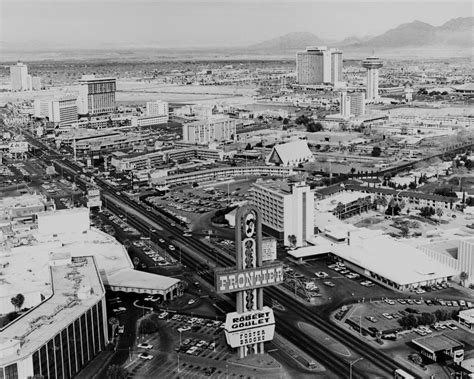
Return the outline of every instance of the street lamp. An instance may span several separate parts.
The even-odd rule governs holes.
[[[354,361],[349,363],[349,379],[352,379],[352,366],[356,363],[364,359],[365,358],[361,357],[359,358]]]
[[[180,373],[180,366],[179,357],[179,353],[177,356],[177,363],[178,367],[177,368],[177,372]]]

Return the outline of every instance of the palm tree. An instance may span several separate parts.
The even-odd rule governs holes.
[[[436,210],[436,215],[437,215],[439,219],[439,224],[441,221],[441,217],[443,216],[443,212],[442,208],[439,208],[439,206]]]
[[[138,266],[140,262],[140,260],[138,256],[135,256],[133,259],[133,264],[135,269],[137,269]]]
[[[468,278],[469,278],[469,274],[466,272],[464,271],[460,273],[460,279],[462,283],[463,286],[465,286],[465,283]]]
[[[115,330],[118,325],[119,325],[119,321],[114,317],[110,317],[108,320],[109,325],[111,325],[112,329],[112,339],[115,334]]]
[[[336,207],[335,211],[339,219],[340,217],[341,219],[341,214],[344,212],[345,208],[344,204],[341,202],[339,202]]]

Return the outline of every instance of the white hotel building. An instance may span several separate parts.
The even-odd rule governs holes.
[[[60,127],[66,126],[70,126],[78,120],[77,98],[73,96],[64,97],[53,99],[35,99],[34,104],[34,116],[40,118],[44,117],[49,119],[49,121]]]
[[[236,121],[237,120],[223,117],[211,117],[204,120],[183,124],[183,142],[199,144],[207,144],[214,141],[221,142],[236,140]]]
[[[262,225],[265,230],[279,239],[287,246],[292,245],[288,236],[296,236],[296,247],[306,246],[306,241],[313,239],[314,233],[314,194],[310,191],[310,187],[303,182],[293,183],[288,184],[286,181],[264,181],[259,180],[251,187],[251,203],[255,205],[261,212],[262,216]]]
[[[116,107],[115,101],[116,83],[116,78],[96,78],[95,75],[83,75],[79,82],[79,87],[78,110],[80,115],[95,115],[111,113],[115,111]]]

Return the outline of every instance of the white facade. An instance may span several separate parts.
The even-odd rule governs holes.
[[[169,106],[167,102],[158,100],[157,101],[151,102],[147,102],[146,105],[146,115],[149,116],[164,116],[164,115],[168,116],[169,114]]]
[[[198,121],[186,124],[183,124],[183,141],[186,142],[200,144],[207,144],[215,141],[222,142],[235,140],[236,136],[236,120],[234,119],[218,117],[219,118],[209,118],[202,121]]]
[[[342,81],[342,51],[335,49],[322,46],[323,47],[307,47],[306,51],[296,53],[296,60],[297,83],[305,85],[316,85],[326,83],[330,83],[334,84]]]
[[[347,92],[341,92],[340,101],[340,115],[345,118],[349,118],[351,114],[350,99],[347,95]]]
[[[367,84],[366,95],[366,99],[369,103],[379,99],[378,86],[379,88],[379,70],[383,65],[380,59],[376,57],[372,56],[367,58],[362,62],[362,66],[367,69],[366,86]]]
[[[261,211],[263,224],[276,232],[286,246],[292,246],[289,236],[295,236],[295,247],[306,246],[306,241],[312,239],[314,234],[314,220],[313,216],[314,202],[314,194],[310,191],[310,187],[303,182],[295,183],[289,185],[285,182],[268,181],[266,182],[258,181],[252,186],[251,193],[251,202]]]
[[[65,98],[53,99],[35,99],[34,104],[34,113],[35,117],[46,117],[55,124],[61,126],[70,125],[77,122],[78,116],[77,102],[75,97],[63,97]]]
[[[350,114],[357,117],[365,114],[365,103],[364,94],[360,92],[354,92],[349,94],[350,108]]]
[[[78,108],[79,114],[97,115],[115,112],[116,107],[115,102],[116,82],[116,78],[97,78],[93,75],[84,75],[79,81],[79,87]]]
[[[22,62],[18,62],[15,66],[10,66],[11,88],[12,91],[21,91],[29,89],[28,82],[28,70],[26,65]]]
[[[465,271],[468,275],[468,278],[464,284],[468,286],[474,282],[474,239],[461,239],[456,242],[457,246],[457,251],[455,256],[448,254],[444,251],[440,251],[435,248],[436,243],[432,245],[419,246],[418,248],[430,257],[448,267],[456,270],[458,275]]]

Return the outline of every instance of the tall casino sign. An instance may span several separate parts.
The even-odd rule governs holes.
[[[275,321],[272,309],[263,305],[263,288],[269,286],[278,284],[283,282],[283,265],[278,262],[262,262],[262,244],[261,217],[259,211],[253,206],[243,206],[236,213],[236,237],[235,241],[236,251],[236,267],[215,270],[215,287],[216,293],[227,293],[236,292],[236,312],[227,313],[225,331],[227,343],[232,347],[238,347],[240,359],[251,354],[264,353],[264,343],[273,339],[275,327]]]

